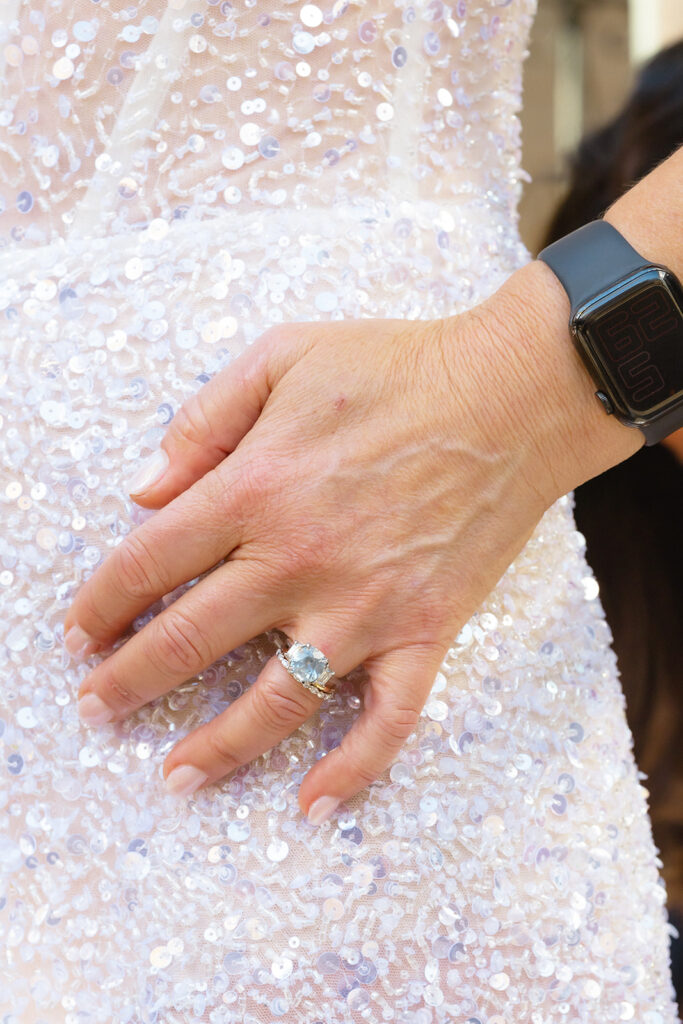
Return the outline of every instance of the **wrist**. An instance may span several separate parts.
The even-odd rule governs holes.
[[[608,207],[602,218],[612,224],[645,259],[667,266],[679,279],[683,279],[683,233],[680,229],[680,216],[683,209],[683,144],[672,155],[658,165],[645,177],[640,180]]]
[[[488,440],[508,451],[522,447],[532,456],[527,471],[535,475],[531,487],[538,486],[547,502],[629,457],[644,444],[643,432],[606,413],[596,395],[596,386],[577,349],[569,326],[570,301],[561,281],[544,261],[535,259],[513,273],[494,294],[466,314],[473,325],[473,345],[479,369],[481,420],[488,420]],[[683,239],[677,214],[683,207],[683,145],[606,209],[603,219],[616,228],[644,259],[667,266],[680,279],[683,275]]]
[[[595,394],[596,387],[574,344],[569,327],[570,303],[564,288],[549,266],[542,261],[533,260],[513,273],[497,291],[476,308],[476,316],[486,323],[493,347],[489,356],[502,366],[509,386],[506,398],[508,415],[526,441],[532,460],[532,470],[550,502],[585,481],[629,457],[645,443],[642,433],[607,414]]]

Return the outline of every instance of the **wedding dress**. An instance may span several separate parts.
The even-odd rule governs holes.
[[[0,436],[2,527],[0,538],[0,745],[0,1020],[5,1024],[321,1024],[362,1021],[407,1024],[674,1024],[664,891],[608,630],[568,495],[549,509],[525,548],[449,649],[416,729],[389,770],[318,829],[302,816],[295,797],[306,770],[338,743],[360,709],[358,669],[338,685],[336,696],[287,740],[214,786],[182,800],[164,792],[163,757],[184,734],[217,714],[251,684],[274,646],[262,635],[117,725],[90,729],[79,723],[75,697],[89,666],[72,662],[63,648],[63,617],[79,585],[145,515],[124,491],[132,463],[155,449],[178,405],[273,323],[362,317],[431,318],[459,313],[485,298],[531,256],[519,238],[521,76],[535,0],[233,0],[142,0],[125,4],[109,0],[7,0],[2,9],[0,140]],[[133,624],[139,629],[163,602]]]

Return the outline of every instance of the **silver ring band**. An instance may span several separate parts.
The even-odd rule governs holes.
[[[277,651],[277,656],[290,675],[304,686],[310,692],[322,699],[330,699],[334,694],[334,688],[326,685],[335,675],[334,671],[330,668],[328,660],[322,651],[313,645],[290,640],[290,645],[285,652],[280,646]]]

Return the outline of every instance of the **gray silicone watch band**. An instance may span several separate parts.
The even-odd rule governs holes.
[[[649,264],[608,221],[594,220],[584,225],[546,247],[538,254],[538,258],[546,262],[559,278],[568,293],[573,313],[581,303],[607,288],[620,278],[633,271]]]
[[[569,296],[572,314],[584,302],[635,270],[650,265],[609,222],[599,219],[587,223],[544,248],[537,257],[548,264],[560,280]],[[646,426],[638,426],[646,439],[647,446],[654,444],[675,430],[680,419],[680,410],[674,410]]]
[[[640,430],[645,434],[647,446],[653,445],[662,440],[674,432],[682,426],[680,407],[676,407],[668,412],[658,416],[656,420],[646,426],[640,426]]]

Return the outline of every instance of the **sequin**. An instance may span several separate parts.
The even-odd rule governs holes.
[[[327,898],[323,904],[323,914],[328,918],[332,920],[337,920],[343,916],[343,905],[338,899],[332,898]]]
[[[368,1006],[370,1002],[370,996],[364,989],[357,987],[353,987],[347,996],[347,1001],[349,1008],[355,1011],[360,1012],[364,1011]]]
[[[287,978],[292,974],[293,966],[294,966],[293,961],[288,957],[282,956],[271,963],[271,971],[274,977],[278,979],[283,979]]]
[[[323,22],[323,15],[320,8],[312,4],[304,4],[300,12],[300,16],[302,23],[308,27],[316,28]]]
[[[72,60],[65,56],[58,59],[53,65],[52,72],[55,77],[60,80],[65,80],[69,78],[73,75],[75,68]]]
[[[16,67],[22,63],[24,55],[21,48],[13,44],[9,44],[4,49],[4,56],[8,65]]]
[[[289,852],[289,845],[285,842],[281,840],[273,840],[269,845],[266,852],[268,859],[274,862],[278,863],[284,860]]]
[[[172,962],[173,956],[167,946],[158,946],[153,949],[149,956],[150,964],[156,968],[162,968],[166,967]]]
[[[303,54],[309,54],[315,47],[315,40],[312,34],[304,31],[300,31],[293,36],[292,45],[297,52]]]
[[[137,280],[141,275],[143,271],[143,265],[142,260],[138,257],[133,257],[126,262],[124,269],[125,276],[132,281]]]
[[[17,710],[16,718],[18,725],[23,729],[33,729],[38,723],[34,712],[31,707],[24,707]]]
[[[89,42],[95,38],[97,31],[96,25],[89,21],[76,21],[73,26],[73,33],[75,38],[82,42]]]
[[[518,235],[515,210],[523,180],[517,113],[533,0],[292,3],[175,0],[129,4],[17,0],[5,18],[1,104],[0,339],[0,622],[0,749],[8,799],[0,804],[0,870],[9,880],[0,897],[5,956],[0,1017],[164,1024],[326,1023],[359,1020],[404,1024],[500,1024],[602,1020],[673,1024],[663,890],[599,596],[567,497],[550,508],[511,569],[452,641],[413,732],[380,780],[344,804],[324,830],[308,825],[297,804],[298,786],[317,759],[338,746],[363,704],[355,683],[274,749],[181,803],[163,793],[161,762],[179,739],[241,697],[274,651],[269,637],[256,637],[193,679],[95,735],[79,723],[74,698],[87,669],[65,656],[62,618],[78,586],[146,515],[125,493],[130,464],[155,448],[183,402],[273,323],[383,317],[403,319],[451,316],[482,300],[530,257]],[[134,633],[177,595],[170,595],[135,621]]]
[[[396,46],[392,52],[392,64],[399,69],[405,66],[408,57],[406,48],[402,46]]]
[[[572,722],[569,727],[568,732],[569,739],[574,743],[578,744],[584,739],[584,730],[580,723]]]

